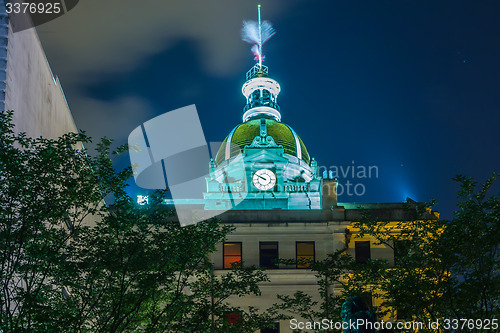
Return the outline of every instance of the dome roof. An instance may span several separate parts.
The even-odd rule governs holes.
[[[219,149],[215,159],[215,164],[220,165],[223,161],[236,156],[242,152],[244,147],[251,144],[254,138],[260,134],[261,119],[252,119],[235,127],[225,139]],[[310,158],[306,148],[304,144],[300,138],[291,127],[283,123],[270,119],[265,119],[267,130],[267,135],[272,137],[277,144],[283,146],[285,154],[291,155],[303,160],[304,161],[309,164]],[[230,152],[225,150],[228,141],[238,147],[233,147]]]

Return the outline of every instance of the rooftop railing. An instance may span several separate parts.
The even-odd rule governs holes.
[[[278,111],[280,111],[280,108],[278,104],[274,102],[270,101],[264,101],[256,100],[245,105],[243,111],[244,112],[245,112],[253,108],[261,106],[266,106],[274,109]]]
[[[268,67],[264,65],[260,66],[258,65],[260,64],[255,64],[246,74],[246,80],[249,80],[258,74],[261,73],[265,75],[268,75]]]

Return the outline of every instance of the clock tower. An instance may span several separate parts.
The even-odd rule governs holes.
[[[246,99],[246,104],[243,110],[242,123],[233,128],[227,136],[218,150],[216,157],[210,161],[210,174],[207,178],[207,190],[204,194],[205,210],[299,209],[304,210],[321,209],[321,179],[317,174],[317,163],[309,154],[302,140],[290,126],[282,122],[280,110],[277,100],[280,92],[280,84],[269,76],[267,67],[258,63],[246,73],[246,81],[241,90]]]

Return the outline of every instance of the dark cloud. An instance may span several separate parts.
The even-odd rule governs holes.
[[[265,51],[272,76],[282,84],[280,99],[283,121],[292,125],[306,143],[311,155],[324,165],[351,165],[352,160],[361,165],[378,165],[380,172],[363,197],[342,197],[340,201],[401,201],[408,195],[417,200],[437,199],[446,218],[454,209],[456,186],[450,179],[457,173],[473,176],[482,181],[498,168],[498,109],[499,46],[498,1],[464,3],[458,7],[453,0],[412,2],[384,1],[262,0],[263,18],[273,21],[278,34],[266,46]],[[190,104],[196,104],[208,141],[221,140],[239,121],[244,100],[240,92],[246,70],[252,65],[250,46],[239,39],[242,20],[256,19],[256,0],[83,0],[72,11],[60,18],[37,28],[54,73],[59,75],[77,125],[97,137],[105,135],[124,142],[131,130],[145,121],[165,112]]]
[[[204,0],[189,1],[183,0],[166,1],[152,0],[86,0],[80,2],[78,6],[62,17],[38,27],[37,29],[49,59],[56,72],[64,76],[66,84],[80,83],[92,79],[99,78],[98,74],[128,71],[134,68],[149,56],[170,47],[178,40],[187,39],[196,41],[202,53],[202,64],[209,73],[215,75],[231,75],[241,68],[242,60],[249,52],[249,46],[241,42],[239,32],[243,19],[256,19],[256,5],[253,1],[233,0],[208,1]],[[295,1],[268,1],[263,4],[266,18],[271,19],[280,11],[290,8]]]
[[[97,141],[100,137],[105,136],[116,141],[119,144],[125,143],[130,132],[137,126],[155,116],[152,108],[149,102],[135,96],[131,96],[109,101],[103,101],[91,98],[87,98],[81,97],[74,100],[73,102],[81,112],[74,114],[75,122],[80,129],[84,130]]]
[[[62,17],[37,27],[37,31],[54,73],[61,78],[77,126],[96,138],[107,136],[123,144],[133,128],[159,113],[144,96],[130,96],[130,91],[117,92],[114,96],[96,96],[88,91],[88,87],[113,80],[125,73],[133,73],[152,57],[175,47],[179,41],[188,40],[196,46],[199,62],[196,66],[202,68],[207,74],[222,77],[240,74],[251,55],[250,46],[240,40],[240,30],[243,19],[256,19],[256,2],[239,0],[219,0],[215,1],[197,0],[176,0],[172,1],[146,0],[84,0]],[[272,19],[278,12],[291,7],[295,1],[263,1],[266,19]],[[194,81],[188,88],[180,88],[175,94],[186,97],[196,95],[199,89]],[[181,64],[164,63],[164,68],[175,67]],[[187,66],[196,64],[182,64]]]

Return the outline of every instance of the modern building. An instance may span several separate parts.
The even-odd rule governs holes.
[[[278,82],[269,76],[267,67],[256,64],[247,74],[242,90],[246,100],[241,124],[234,127],[224,140],[215,158],[210,163],[210,175],[207,179],[207,190],[204,194],[204,210],[220,210],[219,218],[225,223],[236,227],[225,243],[219,245],[212,257],[217,274],[224,274],[234,262],[242,261],[247,265],[254,265],[266,268],[271,281],[261,285],[262,297],[251,296],[234,300],[235,305],[244,306],[252,305],[264,309],[277,302],[276,294],[291,295],[299,290],[319,298],[317,280],[314,273],[305,265],[294,266],[276,265],[274,260],[280,258],[322,260],[339,249],[343,249],[361,263],[370,258],[394,260],[392,250],[381,245],[375,245],[372,239],[352,237],[352,223],[360,220],[363,210],[388,221],[402,221],[408,217],[407,205],[417,207],[421,205],[408,198],[406,203],[338,203],[336,194],[337,180],[329,178],[327,173],[319,175],[317,163],[310,155],[304,143],[292,127],[284,123],[277,100],[280,89]],[[261,332],[292,332],[288,322],[283,322],[274,329],[268,329]],[[427,218],[438,219],[438,212],[428,211]],[[330,292],[335,293],[335,285]]]
[[[0,110],[14,110],[15,132],[25,132],[28,136],[37,137],[56,138],[68,132],[78,132],[76,127],[59,80],[52,72],[37,34],[35,28],[14,32],[4,5],[0,5]]]
[[[1,3],[0,8],[0,111],[13,110],[13,121],[15,133],[25,132],[27,136],[35,138],[42,137],[49,139],[56,139],[64,134],[72,132],[77,133],[78,131],[58,77],[54,76],[35,28],[31,28],[15,32],[10,21],[5,6]],[[93,225],[93,216],[87,216],[84,222]],[[76,148],[82,148],[81,143]]]

